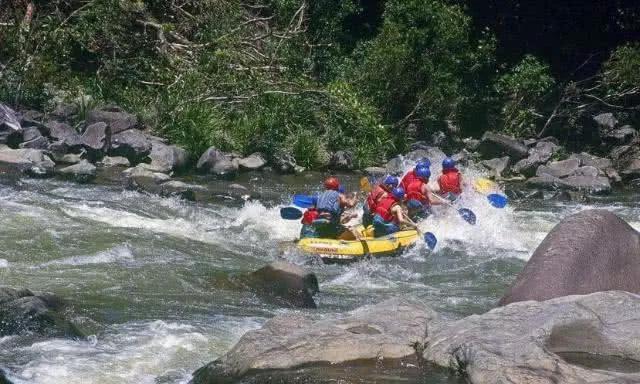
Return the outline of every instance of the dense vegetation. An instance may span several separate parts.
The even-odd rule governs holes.
[[[59,102],[77,103],[83,112],[100,103],[116,103],[139,114],[148,126],[199,155],[208,145],[247,154],[258,150],[272,156],[280,152],[291,152],[302,166],[326,166],[331,150],[353,149],[358,166],[369,165],[405,148],[409,139],[421,139],[451,123],[465,134],[477,135],[490,128],[520,135],[553,134],[570,136],[588,107],[576,111],[576,103],[588,101],[588,105],[637,111],[640,64],[640,46],[624,45],[614,51],[600,70],[578,81],[564,74],[558,81],[542,58],[529,55],[501,60],[496,51],[501,46],[493,30],[474,20],[478,8],[471,2],[436,0],[395,0],[379,1],[337,0],[51,0],[27,1],[15,0],[0,8],[0,100],[17,105],[51,110]]]

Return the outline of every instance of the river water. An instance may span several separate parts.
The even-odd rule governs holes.
[[[293,192],[315,189],[320,177],[270,177],[259,175],[244,175],[243,183],[271,198],[247,201],[222,198],[203,204],[121,190],[117,185],[81,185],[55,180],[0,180],[0,282],[4,285],[54,292],[71,302],[75,319],[93,335],[86,340],[46,339],[15,336],[0,338],[0,364],[16,383],[187,383],[195,369],[225,353],[246,331],[260,327],[269,317],[294,311],[270,304],[251,292],[228,285],[228,276],[252,271],[283,257],[318,274],[321,293],[316,297],[319,309],[310,311],[319,317],[400,295],[417,296],[448,318],[454,319],[491,309],[548,231],[566,215],[593,207],[610,209],[640,229],[637,194],[618,194],[590,203],[560,203],[548,201],[514,201],[505,209],[493,209],[480,195],[471,196],[463,203],[477,213],[478,224],[472,227],[453,214],[441,211],[421,225],[436,234],[440,243],[432,254],[419,247],[394,258],[383,258],[346,265],[325,265],[286,246],[298,235],[299,223],[280,220],[277,207]],[[365,369],[355,375],[366,382],[447,382],[441,375],[387,374]],[[351,177],[346,182],[354,189],[358,179]],[[340,371],[332,373],[331,380],[342,377]]]

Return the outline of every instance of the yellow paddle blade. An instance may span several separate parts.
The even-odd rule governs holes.
[[[370,192],[372,189],[371,185],[367,177],[362,177],[360,180],[360,190],[366,192]]]
[[[484,178],[477,178],[474,183],[474,187],[478,192],[482,193],[487,194],[495,190],[496,190],[496,183],[488,179]]]

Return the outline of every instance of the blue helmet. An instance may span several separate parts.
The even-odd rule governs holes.
[[[346,191],[345,187],[342,185],[339,186],[337,191],[342,194],[344,194]]]
[[[392,192],[393,197],[397,200],[402,200],[404,197],[405,196],[405,192],[403,188],[401,187],[397,187],[393,189]]]
[[[415,170],[415,173],[416,177],[420,178],[429,179],[431,175],[431,173],[429,169],[425,167],[423,167]]]
[[[451,169],[455,168],[455,161],[449,157],[446,157],[442,162],[442,169],[444,170]]]
[[[423,157],[418,160],[416,164],[415,169],[422,168],[429,168],[431,164],[430,160],[427,158]]]
[[[396,187],[398,186],[399,182],[397,177],[391,175],[387,175],[383,181],[384,186],[385,185],[389,185],[395,188]]]

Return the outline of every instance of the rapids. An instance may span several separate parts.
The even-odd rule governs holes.
[[[193,371],[226,352],[245,331],[257,328],[270,317],[290,311],[265,302],[253,294],[228,285],[229,275],[255,270],[281,256],[316,273],[320,282],[317,316],[350,309],[400,294],[419,297],[446,317],[455,318],[486,311],[494,305],[547,232],[567,214],[593,207],[610,209],[639,229],[640,207],[636,195],[619,193],[587,204],[534,201],[513,202],[503,210],[493,208],[479,195],[471,195],[462,205],[474,210],[479,220],[475,227],[467,224],[454,214],[441,210],[421,225],[436,234],[440,242],[434,254],[419,246],[396,258],[381,258],[348,265],[323,265],[317,259],[297,253],[289,244],[298,236],[299,223],[280,220],[278,209],[294,191],[309,191],[318,185],[320,176],[280,177],[249,175],[241,182],[274,197],[248,201],[224,199],[208,203],[195,203],[122,190],[120,186],[75,184],[57,180],[5,179],[0,180],[0,278],[3,285],[53,292],[72,302],[79,323],[93,335],[86,340],[36,339],[26,336],[0,337],[0,365],[16,383],[187,383]],[[448,382],[439,374],[418,378],[414,374],[382,373],[365,369],[357,376],[375,375],[376,382]],[[345,177],[350,188],[357,188],[357,177]]]

